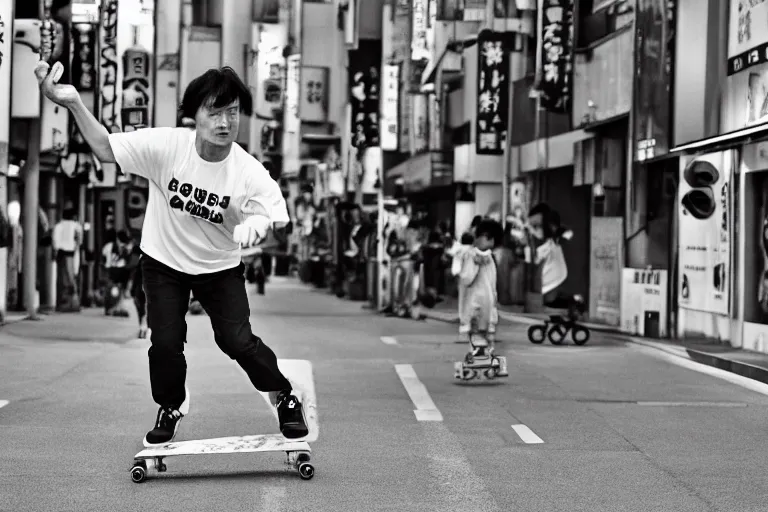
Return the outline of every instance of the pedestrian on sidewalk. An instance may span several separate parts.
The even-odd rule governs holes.
[[[107,283],[105,287],[105,315],[127,318],[129,314],[124,305],[124,300],[131,276],[131,271],[129,264],[131,257],[131,237],[124,229],[117,233],[111,229],[107,234],[107,241],[102,249],[102,261],[107,274]]]
[[[75,312],[80,311],[80,303],[77,282],[79,263],[79,252],[83,237],[82,227],[76,219],[76,211],[72,208],[67,208],[63,213],[63,217],[54,227],[52,235],[52,241],[57,269],[57,278],[59,290],[57,303],[57,310],[64,312]]]
[[[100,162],[117,163],[120,169],[145,178],[150,182],[148,205],[142,232],[142,267],[151,341],[149,367],[152,395],[159,408],[155,425],[145,436],[144,446],[159,446],[173,440],[181,420],[189,411],[189,393],[185,385],[187,367],[184,352],[187,331],[186,316],[191,291],[209,315],[218,346],[242,367],[257,390],[269,392],[278,414],[280,429],[286,438],[301,438],[309,434],[300,401],[292,392],[292,385],[280,370],[275,353],[251,331],[249,307],[240,248],[264,240],[270,227],[283,229],[290,221],[280,188],[260,163],[236,143],[241,115],[252,115],[252,98],[248,88],[231,68],[210,69],[190,82],[181,99],[180,116],[195,119],[195,128],[148,128],[126,133],[109,133],[85,106],[75,87],[58,83],[65,69],[59,61],[51,67],[42,60],[34,69],[44,96],[69,109],[91,149]]]
[[[460,286],[464,288],[462,298],[459,303],[460,326],[459,331],[461,338],[468,338],[473,335],[481,335],[492,345],[495,341],[496,326],[498,322],[496,279],[497,270],[492,250],[501,243],[503,229],[499,223],[490,219],[483,219],[475,225],[475,235],[472,246],[457,249],[451,271],[458,277]]]

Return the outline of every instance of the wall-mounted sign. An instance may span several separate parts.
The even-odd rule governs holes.
[[[478,34],[478,67],[476,143],[476,154],[499,155],[504,153],[504,139],[507,127],[509,92],[509,54],[505,49],[503,34],[486,30]]]
[[[399,74],[400,66],[396,64],[392,65],[384,65],[382,71],[381,100],[381,117],[380,144],[382,149],[388,151],[397,151],[399,139],[398,123],[399,83]]]
[[[569,110],[571,91],[572,51],[573,45],[573,0],[543,0],[543,8],[541,13],[540,56],[540,78],[539,87],[541,94],[541,106],[546,110],[565,113]]]
[[[381,77],[380,79],[381,56],[381,41],[367,40],[360,40],[357,50],[349,51],[349,100],[351,108],[351,143],[353,147],[360,149],[372,146],[378,146],[380,142],[380,134],[379,112]]]
[[[411,50],[411,60],[415,61],[424,60],[429,60],[431,56],[429,51],[428,32],[429,25],[428,0],[413,0]]]
[[[768,4],[764,1],[749,1],[729,0],[730,6],[727,61],[728,78],[726,84],[726,114],[723,129],[724,133],[750,126],[768,122],[768,26],[764,21],[768,16]]]
[[[621,330],[626,333],[637,336],[655,338],[663,338],[667,336],[667,308],[668,274],[666,270],[652,270],[626,268],[622,269],[621,295]]]
[[[313,67],[303,66],[301,72],[300,116],[302,121],[313,122],[326,122],[328,118],[328,68],[324,67]]]
[[[299,115],[300,101],[300,80],[301,68],[300,70],[301,55],[296,54],[287,57],[287,74],[284,122],[285,131],[289,133],[299,133],[300,129],[300,119]]]

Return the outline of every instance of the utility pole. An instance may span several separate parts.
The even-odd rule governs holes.
[[[33,320],[38,319],[37,314],[38,301],[37,294],[37,270],[39,187],[41,122],[39,117],[30,119],[28,126],[29,130],[28,135],[27,158],[24,168],[23,239],[23,261],[22,265],[24,298],[24,306],[28,314],[28,319]]]
[[[41,132],[41,111],[37,117],[29,120],[28,129],[28,135],[27,158],[24,172],[23,257],[23,267],[24,306],[28,314],[28,319],[34,320],[38,319],[37,272],[38,228]],[[52,0],[39,0],[39,11],[42,22],[40,56],[41,60],[47,61],[51,57],[53,46],[53,28],[51,18],[51,10]]]
[[[14,0],[0,0],[0,210],[0,214],[7,216],[7,177],[9,169],[10,124],[11,112],[11,71],[13,40]],[[0,248],[0,323],[5,321],[7,310],[7,293],[8,289],[7,270],[8,248]]]

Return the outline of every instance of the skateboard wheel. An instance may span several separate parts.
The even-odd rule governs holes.
[[[131,470],[131,478],[134,483],[142,483],[146,478],[146,471],[143,467],[136,465]]]
[[[490,379],[494,379],[495,378],[497,373],[495,369],[494,368],[490,368],[486,370],[485,370],[484,374],[486,378]]]
[[[311,479],[314,475],[314,469],[313,465],[307,462],[302,462],[298,467],[298,471],[302,479],[307,480]]]

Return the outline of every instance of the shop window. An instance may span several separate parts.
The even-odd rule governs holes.
[[[746,220],[744,237],[745,241],[743,258],[744,270],[743,300],[744,320],[751,323],[768,324],[768,172],[757,172],[744,175],[745,183],[744,191],[746,195],[744,203],[745,207],[744,214]]]

